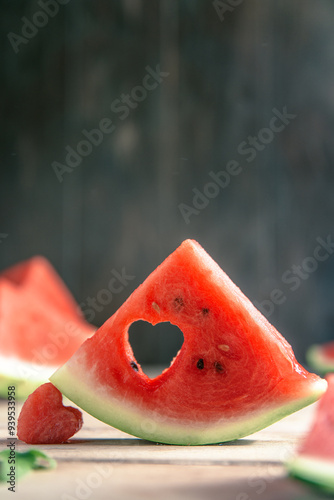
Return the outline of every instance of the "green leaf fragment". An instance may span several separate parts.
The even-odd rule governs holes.
[[[4,450],[0,452],[0,482],[8,482],[11,473],[14,476],[16,481],[17,480],[33,470],[42,469],[52,469],[56,467],[56,461],[41,451],[36,449],[32,449],[26,452],[15,452],[14,454],[9,450]]]

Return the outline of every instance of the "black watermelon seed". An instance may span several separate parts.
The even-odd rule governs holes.
[[[198,369],[202,370],[204,367],[204,361],[201,357],[197,362],[196,366],[197,366]]]
[[[202,311],[203,316],[205,316],[209,314],[209,309],[207,308],[203,308]]]
[[[220,362],[216,361],[214,362],[214,366],[217,372],[222,373],[224,371],[224,367],[223,366]]]
[[[174,300],[174,305],[176,310],[181,310],[184,305],[184,302],[182,297],[176,297]]]
[[[131,360],[130,365],[135,371],[138,371],[139,369],[137,364],[133,361],[132,362]]]

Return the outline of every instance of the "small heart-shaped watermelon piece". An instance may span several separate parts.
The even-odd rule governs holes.
[[[83,424],[82,413],[77,409],[62,404],[62,393],[51,383],[45,383],[39,387],[28,397],[23,406],[18,419],[17,430],[17,437],[21,440],[29,444],[52,444],[63,443],[79,431]]]

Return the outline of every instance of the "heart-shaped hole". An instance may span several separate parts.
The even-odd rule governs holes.
[[[148,322],[142,320],[138,320],[131,324],[129,328],[129,342],[132,348],[135,358],[134,362],[138,362],[148,377],[153,378],[157,376],[165,369],[169,366],[181,348],[183,344],[184,339],[182,331],[176,326],[168,322],[161,322],[154,326]]]

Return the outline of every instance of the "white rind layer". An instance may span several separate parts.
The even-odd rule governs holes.
[[[75,364],[71,366],[66,364],[50,377],[50,381],[69,399],[81,408],[98,419],[129,434],[152,441],[170,444],[187,445],[195,445],[210,444],[234,440],[249,435],[270,425],[288,415],[316,401],[326,391],[327,381],[320,379],[315,381],[307,396],[291,401],[283,406],[262,410],[257,413],[245,414],[235,419],[221,419],[211,424],[185,421],[167,418],[162,411],[148,412],[127,400],[112,396],[106,387],[100,386],[94,386],[94,381],[86,378],[82,372],[83,368]]]
[[[49,378],[59,366],[49,366],[23,361],[13,357],[6,357],[0,354],[0,396],[7,397],[8,387],[10,385],[15,385],[16,397],[19,399],[27,397],[36,388],[43,383],[47,382]]]
[[[0,354],[0,374],[9,378],[23,379],[27,379],[33,382],[34,381],[47,380],[54,372],[58,367],[57,365],[43,365],[20,360],[16,358],[12,357],[5,357]]]
[[[334,462],[305,454],[306,455],[299,455],[290,459],[286,464],[287,469],[291,475],[303,480],[321,487],[327,491],[327,492],[334,493]]]

